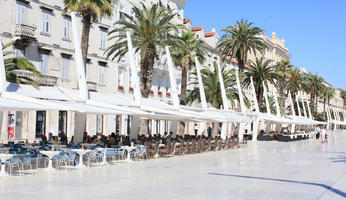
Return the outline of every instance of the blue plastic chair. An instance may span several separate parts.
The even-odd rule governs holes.
[[[20,156],[19,154],[14,154],[11,159],[10,159],[5,162],[6,163],[4,164],[9,166],[9,171],[11,176],[12,174],[14,166],[15,167],[17,167],[20,174],[22,173],[21,171],[21,167],[20,167],[22,163],[22,159],[21,161]]]

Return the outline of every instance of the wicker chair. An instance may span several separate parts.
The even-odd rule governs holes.
[[[196,153],[196,141],[194,140],[193,139],[191,143],[191,147],[190,151],[192,154]]]
[[[147,159],[151,158],[150,157],[151,143],[150,142],[146,142],[145,141],[144,146],[148,147],[146,149],[146,154],[145,152],[146,158]]]
[[[216,151],[218,146],[218,143],[219,139],[217,138],[215,138],[214,142],[211,146],[211,150]]]
[[[205,150],[206,151],[211,151],[211,143],[212,139],[210,137],[207,142],[207,144]]]
[[[168,140],[166,145],[164,149],[159,149],[159,152],[160,156],[165,156],[170,153],[171,147],[171,140]]]
[[[158,140],[157,142],[155,142],[154,148],[150,150],[150,156],[151,158],[157,155],[158,155],[159,151],[159,144],[160,144]]]

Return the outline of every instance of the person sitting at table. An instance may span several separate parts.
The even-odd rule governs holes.
[[[87,132],[84,132],[83,135],[83,143],[90,143],[91,141],[91,139]]]
[[[110,147],[113,145],[116,145],[116,138],[115,140],[116,137],[114,132],[113,131],[109,137],[108,144],[109,148]]]
[[[45,144],[48,142],[46,136],[42,134],[41,137],[42,142]]]
[[[62,144],[66,145],[67,143],[67,138],[66,134],[63,133],[65,132],[61,131],[60,136],[60,140],[61,144]]]
[[[121,135],[120,137],[119,132],[117,132],[115,136],[115,145],[119,145],[119,144],[121,140]]]

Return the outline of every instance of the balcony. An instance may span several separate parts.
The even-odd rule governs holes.
[[[87,81],[87,86],[89,91],[95,91],[96,93],[97,89],[97,83],[95,82]]]
[[[163,62],[155,62],[154,66],[152,67],[156,70],[158,70],[168,72],[168,68],[167,64],[166,64]]]
[[[17,25],[13,25],[13,32],[14,36],[21,37],[26,37],[33,38],[35,37],[35,33],[36,27],[23,24],[15,24]]]
[[[32,79],[36,81],[41,86],[53,86],[57,85],[57,79],[59,78],[52,76],[46,75],[42,75],[42,78],[37,78],[33,73],[25,71],[13,71],[13,73],[17,75],[19,77],[24,77]]]

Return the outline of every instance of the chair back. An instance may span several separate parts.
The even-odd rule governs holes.
[[[12,164],[16,164],[21,162],[20,157],[20,155],[18,154],[14,154],[10,160],[8,161]]]
[[[158,141],[156,141],[154,148],[154,155],[157,154],[159,150],[159,146],[160,142]]]
[[[23,163],[31,163],[31,158],[32,158],[31,154],[24,154],[22,160]]]
[[[176,142],[175,141],[171,143],[171,147],[169,152],[171,153],[175,152],[175,148],[177,148],[175,146]]]

